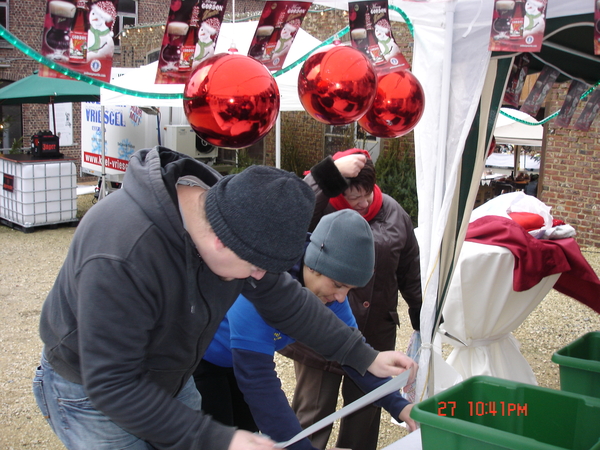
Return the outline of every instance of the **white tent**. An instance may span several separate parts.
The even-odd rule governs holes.
[[[543,125],[530,115],[515,109],[501,108],[501,115],[499,115],[494,130],[494,136],[496,140],[496,144],[500,144],[523,145],[541,147],[543,136]],[[528,125],[530,124],[538,124],[536,125]],[[510,118],[513,117],[518,120]]]

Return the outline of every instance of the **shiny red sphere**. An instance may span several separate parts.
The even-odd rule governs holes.
[[[202,139],[216,146],[228,148],[242,148],[250,146],[264,137],[274,125],[279,111],[280,103],[279,90],[274,78],[264,65],[252,58],[238,54],[221,53],[206,59],[193,71],[185,85],[183,105],[185,114],[191,126]]]
[[[305,62],[300,72],[298,82],[298,91],[300,100],[305,110],[315,119],[326,124],[337,125],[349,124],[356,121],[368,111],[373,101],[377,85],[377,78],[373,65],[363,53],[351,47],[342,45],[335,45],[328,49],[311,55]]]
[[[416,77],[408,70],[398,69],[387,73],[383,73],[378,76],[377,92],[372,107],[358,122],[362,128],[374,136],[384,138],[391,138],[403,136],[413,130],[420,120],[424,112],[425,100],[424,90]]]

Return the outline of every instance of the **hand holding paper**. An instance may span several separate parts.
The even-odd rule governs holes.
[[[408,382],[410,383],[414,377],[418,366],[416,362],[403,353],[398,351],[383,351],[385,352],[380,352],[372,364],[368,367],[368,371],[374,375],[382,378],[392,376],[396,376],[407,370],[414,368],[412,371]]]

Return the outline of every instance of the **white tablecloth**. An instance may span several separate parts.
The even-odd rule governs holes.
[[[556,274],[545,278],[535,286],[527,291],[517,292],[513,291],[513,278],[514,258],[510,250],[503,247],[465,241],[460,254],[443,311],[444,322],[441,327],[454,337],[460,339],[466,346],[445,337],[445,341],[456,346],[446,361],[466,379],[476,375],[487,375],[532,384],[538,384],[529,364],[520,352],[518,343],[512,333],[536,307],[550,290],[560,275]]]

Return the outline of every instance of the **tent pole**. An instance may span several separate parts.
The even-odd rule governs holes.
[[[275,127],[276,133],[276,168],[281,168],[281,111],[280,111],[277,116]]]
[[[106,196],[108,192],[106,185],[106,176],[105,147],[105,123],[104,118],[105,112],[105,108],[102,104],[101,109],[101,163],[101,186],[98,200],[100,200]]]

